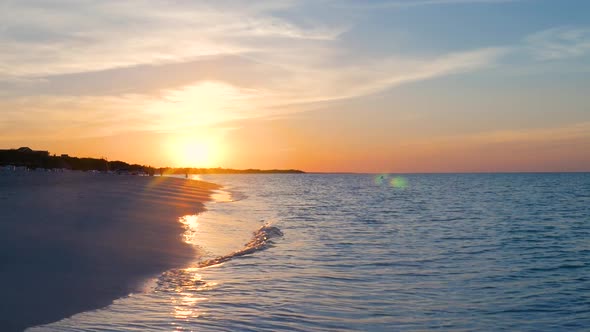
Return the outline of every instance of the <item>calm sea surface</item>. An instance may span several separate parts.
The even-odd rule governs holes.
[[[335,331],[352,330],[373,331],[474,330],[563,331],[590,330],[590,173],[581,174],[476,174],[454,175],[248,175],[204,176],[203,180],[222,184],[229,194],[220,192],[216,202],[208,205],[209,211],[199,216],[186,216],[187,240],[199,247],[202,257],[196,257],[194,267],[169,271],[146,285],[146,292],[118,300],[107,308],[80,314],[53,324],[30,329],[34,331],[147,331]],[[206,268],[196,268],[199,260],[224,255],[243,248],[254,231],[269,222],[284,233],[283,238],[274,238],[267,249]]]

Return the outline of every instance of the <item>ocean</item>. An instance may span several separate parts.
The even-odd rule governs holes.
[[[32,331],[418,331],[431,330],[454,331],[581,331],[590,329],[590,173],[585,173],[557,174],[410,174],[404,175],[330,174],[236,175],[208,175],[201,178],[224,186],[206,206],[207,211],[198,215],[179,216],[186,227],[185,240],[198,248],[199,254],[192,265],[168,271],[145,284],[145,290],[117,300],[106,308],[81,313],[54,323],[28,329]],[[201,262],[243,250],[255,232],[264,226],[278,228],[284,236],[276,235],[246,254],[205,266]]]

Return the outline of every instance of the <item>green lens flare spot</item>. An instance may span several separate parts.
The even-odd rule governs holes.
[[[393,188],[401,189],[405,189],[407,187],[408,183],[406,179],[402,177],[398,176],[391,179],[390,184]]]

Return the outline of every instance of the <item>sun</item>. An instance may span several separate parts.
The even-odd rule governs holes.
[[[205,166],[209,166],[211,159],[211,151],[210,147],[206,144],[201,142],[190,142],[183,145],[182,148],[182,160],[189,166],[193,165],[198,166],[204,165]]]
[[[203,167],[207,168],[212,167],[217,167],[221,156],[221,145],[214,141],[201,138],[189,137],[179,137],[170,140],[167,149],[169,152],[172,162],[178,167],[194,167],[199,168]]]

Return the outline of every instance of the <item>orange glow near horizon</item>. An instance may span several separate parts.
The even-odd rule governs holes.
[[[192,133],[154,132],[130,132],[112,136],[61,140],[24,140],[17,143],[5,143],[3,148],[17,148],[25,145],[37,150],[48,150],[52,154],[67,154],[78,157],[104,158],[157,167],[217,167],[243,169],[251,168],[268,169],[298,169],[309,172],[350,172],[383,173],[462,172],[587,171],[590,164],[590,155],[582,152],[590,149],[590,123],[543,129],[522,129],[451,135],[432,135],[401,129],[394,132],[386,131],[374,126],[369,130],[359,124],[358,128],[346,123],[347,117],[340,116],[338,126],[313,114],[305,122],[299,117],[285,117],[271,120],[261,119],[232,123],[231,126],[194,128]]]

